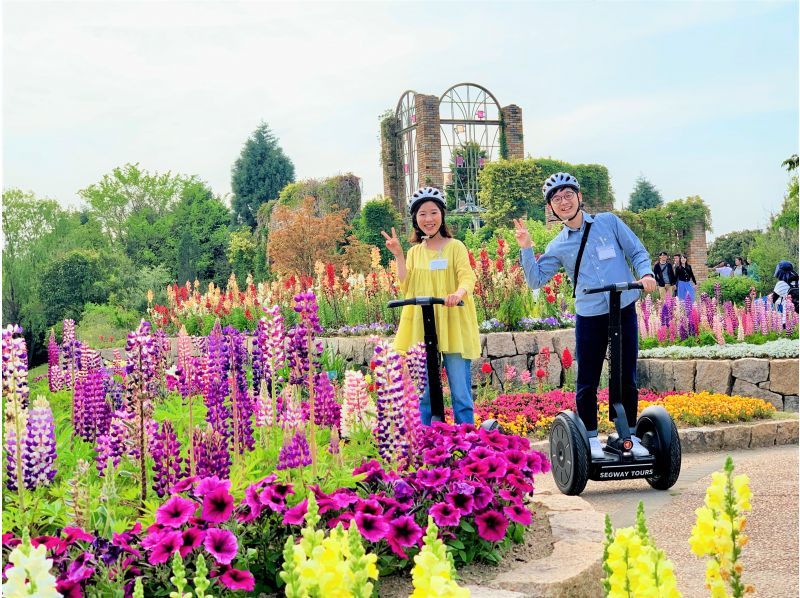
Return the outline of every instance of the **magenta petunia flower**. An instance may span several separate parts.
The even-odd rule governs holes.
[[[494,499],[494,494],[492,489],[484,485],[477,485],[473,494],[474,502],[474,510],[482,510],[488,506]]]
[[[468,515],[472,513],[474,509],[474,496],[471,494],[466,494],[458,492],[450,492],[445,498],[446,502],[458,510],[462,516]]]
[[[505,452],[505,457],[508,463],[518,468],[527,466],[528,460],[526,454],[521,451],[517,450],[509,450]]]
[[[191,489],[196,481],[198,480],[197,476],[191,476],[183,479],[179,481],[172,486],[171,493],[182,493],[187,491]]]
[[[44,545],[47,550],[51,550],[55,548],[59,545],[61,541],[58,537],[52,536],[43,535],[31,539],[31,545],[35,548],[40,545]]]
[[[513,487],[519,491],[523,493],[532,492],[534,488],[532,484],[528,482],[522,477],[515,474],[510,474],[506,476],[505,481]]]
[[[412,516],[406,515],[396,518],[389,522],[389,527],[387,539],[390,542],[394,542],[404,547],[416,545],[423,534],[422,528],[417,524]]]
[[[437,526],[442,527],[452,527],[456,526],[460,523],[461,515],[460,511],[448,503],[441,502],[431,506],[430,513]]]
[[[354,515],[357,526],[363,537],[372,542],[377,542],[385,537],[389,531],[389,525],[383,516],[367,514],[362,512],[358,512]]]
[[[215,475],[213,476],[204,478],[198,482],[195,488],[195,495],[202,497],[220,487],[223,487],[229,491],[231,486],[231,481],[227,479],[221,480]]]
[[[377,500],[373,499],[361,499],[356,503],[355,510],[358,513],[374,515],[379,515],[383,514],[383,508]]]
[[[197,507],[196,502],[177,496],[172,496],[156,511],[156,521],[158,524],[174,528],[178,528],[185,524],[194,513]]]
[[[509,522],[502,514],[494,510],[490,510],[476,516],[475,521],[477,525],[479,537],[491,542],[499,542],[504,538]]]
[[[226,565],[230,563],[236,555],[238,550],[238,544],[236,538],[232,532],[218,528],[209,528],[206,532],[205,538],[203,544],[208,552],[215,558],[218,563]]]
[[[506,473],[507,469],[505,460],[500,457],[494,456],[483,459],[479,462],[483,463],[486,467],[486,472],[485,476],[489,478],[502,478]]]
[[[205,532],[199,528],[193,527],[182,532],[182,544],[179,550],[182,558],[186,558],[191,552],[201,544],[205,536]]]
[[[434,447],[436,448],[428,449],[423,451],[423,462],[426,464],[436,466],[443,464],[450,459],[451,455],[447,450],[442,447]]]
[[[221,523],[226,521],[230,516],[234,507],[233,497],[225,486],[219,486],[205,495],[203,499],[203,504],[202,519],[208,522],[215,523]]]
[[[451,469],[443,466],[429,470],[423,469],[418,471],[416,475],[417,481],[423,486],[429,488],[439,489],[449,480]]]
[[[503,512],[508,519],[515,522],[526,526],[531,524],[532,520],[532,515],[529,509],[528,509],[523,506],[515,504],[513,505],[504,507]]]
[[[219,578],[220,582],[227,588],[231,590],[243,590],[249,592],[254,591],[255,583],[254,577],[249,571],[227,568]]]
[[[481,461],[472,462],[463,467],[464,473],[475,476],[480,478],[487,477],[489,470],[487,464],[487,460],[479,460]]]
[[[261,506],[268,508],[274,512],[280,512],[284,510],[286,505],[285,498],[279,495],[274,487],[268,486],[259,493],[258,499]]]
[[[181,532],[174,530],[161,533],[158,537],[158,541],[151,549],[148,561],[151,565],[161,564],[167,562],[171,555],[179,550],[183,543]]]
[[[286,511],[284,515],[283,522],[284,525],[301,525],[307,512],[308,506],[308,500],[305,498],[302,502]]]

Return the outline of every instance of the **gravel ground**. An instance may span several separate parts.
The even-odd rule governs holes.
[[[772,598],[798,597],[798,445],[790,445],[751,450],[738,450],[730,453],[734,460],[735,474],[745,473],[750,477],[753,511],[749,514],[746,529],[750,541],[743,549],[744,581],[756,587],[756,596]],[[709,596],[704,586],[705,561],[696,557],[690,552],[688,541],[695,518],[694,512],[702,503],[713,471],[721,470],[728,453],[684,454],[681,475],[675,487],[666,492],[653,491],[644,480],[636,480],[602,483],[590,481],[581,497],[590,502],[599,511],[608,513],[616,527],[632,525],[638,501],[643,500],[649,528],[657,544],[673,562],[681,591],[686,598]],[[556,488],[549,474],[537,477],[537,489]]]

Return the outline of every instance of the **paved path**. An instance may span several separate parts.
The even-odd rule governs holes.
[[[591,503],[596,510],[610,514],[614,527],[624,527],[634,523],[637,503],[643,500],[649,528],[658,546],[663,549],[674,563],[680,589],[685,597],[708,596],[708,591],[704,589],[705,561],[697,558],[690,552],[688,540],[695,518],[694,512],[702,503],[713,471],[721,470],[728,454],[734,458],[735,474],[745,473],[750,476],[753,510],[748,518],[746,530],[750,539],[743,552],[744,580],[756,586],[756,595],[771,598],[798,597],[798,587],[798,445],[789,445],[749,450],[739,450],[728,453],[698,453],[684,455],[680,479],[673,488],[665,492],[652,490],[644,479],[603,483],[590,481],[581,497]],[[536,489],[558,492],[551,475],[536,477]]]

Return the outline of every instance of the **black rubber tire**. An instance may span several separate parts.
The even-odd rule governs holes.
[[[576,496],[581,494],[587,484],[589,473],[589,456],[584,439],[578,427],[571,418],[559,413],[551,426],[550,435],[550,448],[551,470],[555,483],[563,494]]]
[[[667,446],[659,453],[665,458],[657,458],[655,471],[656,470],[657,475],[645,479],[653,489],[666,490],[672,487],[678,479],[680,473],[682,454],[679,436],[674,422],[670,420],[671,426],[671,437]],[[662,443],[664,439],[659,438],[657,442]],[[654,428],[653,432],[657,434]]]

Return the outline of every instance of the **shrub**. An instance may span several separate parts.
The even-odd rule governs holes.
[[[751,287],[755,287],[758,283],[749,277],[719,277],[715,276],[703,281],[698,287],[698,292],[704,292],[713,298],[715,291],[715,285],[719,283],[722,301],[731,301],[737,304],[743,304],[750,291]]]

